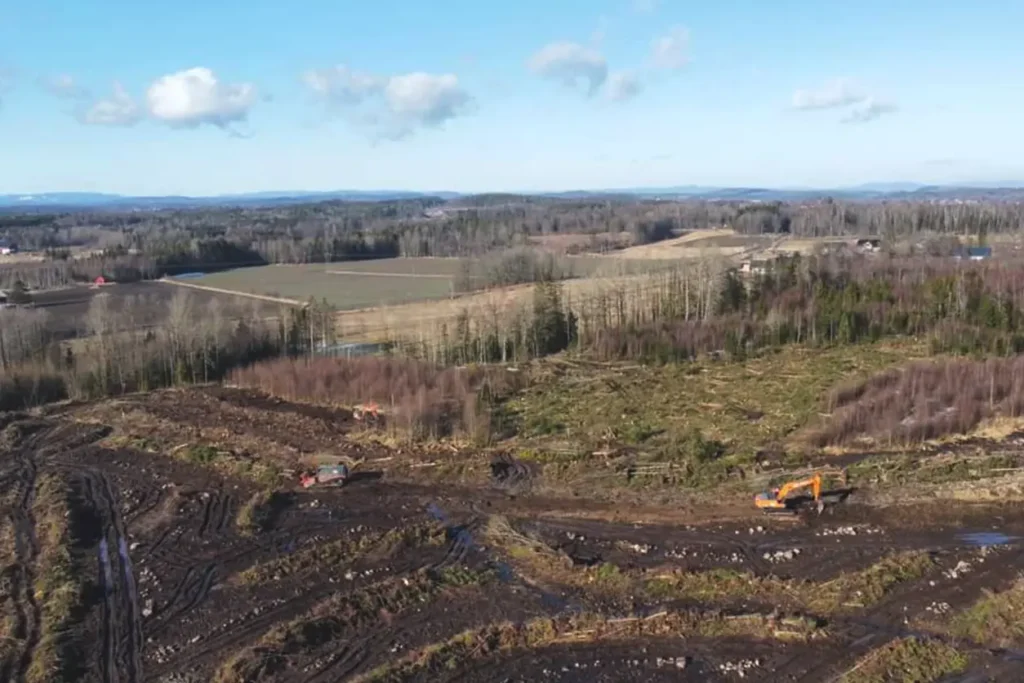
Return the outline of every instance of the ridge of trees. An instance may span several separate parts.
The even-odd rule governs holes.
[[[768,347],[794,343],[817,345],[850,344],[896,336],[927,337],[934,353],[1009,355],[1024,352],[1024,259],[1014,259],[977,263],[930,257],[847,258],[840,256],[778,258],[765,273],[745,278],[734,269],[706,262],[571,299],[557,282],[537,283],[533,305],[493,314],[463,312],[450,324],[443,324],[435,340],[395,339],[405,352],[445,363],[516,361],[571,347],[605,360],[686,361],[703,354],[723,352],[736,359]],[[557,330],[551,342],[537,343],[539,330]]]
[[[234,368],[273,357],[309,355],[334,343],[333,310],[323,302],[300,308],[283,305],[274,316],[254,305],[250,312],[238,317],[229,317],[216,301],[202,306],[194,292],[182,289],[171,300],[162,324],[140,325],[152,303],[147,297],[128,297],[116,309],[102,293],[93,298],[87,316],[88,336],[67,344],[54,336],[47,325],[48,311],[26,309],[0,310],[0,410],[14,410],[68,398],[85,400],[170,386],[218,381]]]
[[[727,226],[743,234],[785,234],[802,237],[831,237],[854,234],[882,236],[890,240],[920,234],[985,236],[1016,231],[1024,224],[1024,203],[925,201],[840,202],[829,199],[796,203],[585,199],[540,200],[510,196],[499,202],[480,202],[467,206],[464,199],[446,203],[435,199],[370,202],[328,202],[267,208],[212,208],[139,212],[101,211],[0,216],[0,235],[30,250],[42,251],[49,257],[42,263],[0,267],[0,288],[18,278],[33,288],[60,286],[101,276],[115,282],[191,271],[276,263],[308,263],[396,257],[480,256],[495,250],[526,246],[533,237],[574,233],[593,236],[589,248],[602,249],[623,244],[617,235],[627,234],[633,244],[656,242],[686,231]],[[72,249],[94,251],[90,257],[72,258]]]

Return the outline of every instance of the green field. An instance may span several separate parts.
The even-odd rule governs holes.
[[[343,310],[444,298],[452,295],[452,283],[459,264],[453,260],[429,259],[390,259],[377,261],[328,264],[278,265],[238,269],[210,274],[200,278],[187,280],[191,284],[305,301],[312,297],[318,300],[323,299]]]
[[[324,299],[341,310],[349,310],[447,298],[455,294],[454,281],[463,266],[463,259],[449,258],[397,258],[322,264],[280,265],[242,268],[214,273],[185,281],[196,285],[304,301],[310,298]],[[611,277],[663,270],[673,266],[678,262],[652,260],[634,261],[610,257],[583,256],[560,258],[560,262],[574,277]]]

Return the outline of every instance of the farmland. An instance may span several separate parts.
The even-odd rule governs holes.
[[[226,290],[282,297],[300,302],[324,299],[341,310],[354,310],[451,298],[456,296],[454,284],[465,259],[401,258],[321,264],[267,266],[235,269],[187,279],[189,283]],[[610,257],[590,256],[578,257],[568,256],[561,259],[567,270],[577,278],[599,278],[666,270],[677,264],[669,259],[639,260],[635,261]]]
[[[323,299],[340,308],[361,308],[442,298],[451,296],[453,282],[460,263],[453,259],[386,259],[373,261],[326,264],[286,265],[245,268],[210,274],[186,281],[193,284],[237,291],[276,296],[303,302],[310,298]]]
[[[185,281],[192,285],[277,297],[299,302],[325,299],[340,311],[338,318],[341,335],[348,341],[418,341],[437,338],[443,324],[450,328],[463,311],[490,317],[514,315],[530,305],[532,289],[529,285],[517,285],[457,294],[455,282],[468,259],[446,258],[402,258],[325,264],[283,265],[229,270]],[[578,302],[591,302],[624,289],[633,293],[664,290],[666,279],[679,271],[699,269],[702,263],[735,264],[742,259],[757,259],[790,252],[808,253],[817,247],[840,242],[836,240],[790,239],[738,235],[729,229],[698,231],[663,242],[596,255],[558,257],[558,263],[570,277],[562,285],[568,299]]]

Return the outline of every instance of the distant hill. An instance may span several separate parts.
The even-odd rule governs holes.
[[[292,191],[272,191],[207,197],[163,196],[140,197],[113,194],[68,192],[0,195],[0,207],[6,211],[77,210],[147,210],[212,207],[217,206],[274,206],[325,201],[371,202],[416,199],[458,200],[461,205],[480,203],[493,205],[505,201],[521,201],[527,197],[541,197],[551,199],[603,199],[625,201],[640,199],[739,201],[807,201],[828,197],[852,201],[883,200],[958,200],[1024,201],[1024,183],[1018,182],[969,184],[952,186],[926,185],[902,182],[866,184],[847,188],[779,188],[680,186],[585,190],[526,194],[514,193],[467,194],[454,192],[420,192],[397,190],[343,190],[324,192]]]
[[[457,193],[446,192],[428,193],[394,190],[366,191],[350,191],[343,190],[330,192],[284,191],[275,191],[204,197],[172,196],[132,196],[98,193],[50,193],[17,195],[13,194],[0,195],[0,207],[14,208],[83,209],[131,209],[196,208],[216,206],[268,206],[336,200],[345,201],[378,201],[435,198],[445,200],[461,196]]]

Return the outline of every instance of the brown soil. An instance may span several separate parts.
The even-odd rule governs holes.
[[[983,555],[964,531],[996,531],[1024,538],[1024,511],[1013,507],[921,505],[879,509],[850,502],[823,515],[786,522],[769,519],[728,500],[715,509],[639,507],[544,496],[542,486],[512,494],[498,485],[453,485],[416,479],[408,465],[442,457],[487,458],[446,448],[388,447],[352,437],[358,426],[346,412],[293,404],[237,389],[210,388],[156,392],[95,404],[65,406],[40,417],[10,415],[0,419],[0,495],[4,551],[0,618],[14,625],[11,645],[0,647],[0,678],[21,681],[50,627],[32,587],[38,567],[31,492],[39,475],[55,472],[66,482],[75,515],[75,558],[95,570],[82,578],[87,609],[67,636],[85,643],[84,681],[292,681],[306,683],[347,680],[515,681],[733,681],[743,667],[743,681],[831,681],[868,652],[911,632],[911,624],[940,600],[957,609],[1012,583],[1024,561],[1024,549],[1012,541]],[[924,575],[898,584],[869,606],[803,616],[818,621],[821,637],[805,642],[768,629],[745,634],[617,632],[602,636],[601,626],[516,644],[456,649],[440,669],[400,669],[394,664],[504,621],[523,624],[585,612],[609,620],[678,608],[716,616],[749,613],[775,618],[781,605],[741,596],[722,601],[658,600],[628,591],[610,596],[581,581],[559,582],[559,575],[531,574],[512,546],[493,542],[487,526],[500,515],[510,529],[582,577],[607,566],[636,581],[657,573],[722,570],[824,585],[902,551],[928,551],[935,565]],[[272,484],[249,477],[238,462],[271,462],[282,472],[314,452],[363,457],[354,481],[342,489],[301,491],[290,474]],[[956,643],[972,656],[972,669],[996,680],[1024,680],[1024,664],[970,643]],[[288,493],[260,532],[247,531],[235,522],[240,510],[267,485]],[[196,443],[216,448],[211,462],[180,456]],[[961,561],[971,564],[970,572],[955,571]]]

